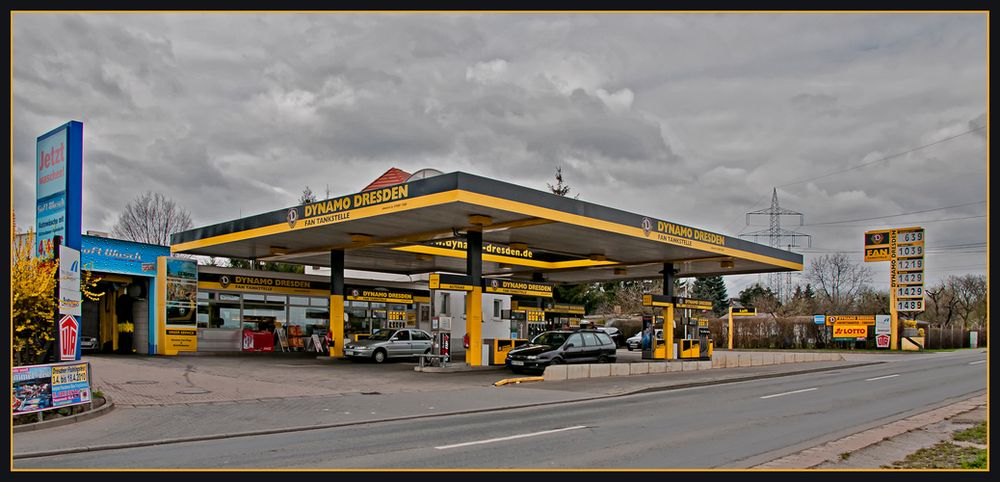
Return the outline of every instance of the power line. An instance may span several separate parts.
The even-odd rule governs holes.
[[[987,215],[977,215],[975,216],[970,216],[951,218],[943,218],[932,220],[918,220],[910,221],[908,222],[923,224],[941,222],[955,221],[959,220],[978,219],[987,217]],[[866,227],[881,226],[885,223],[876,223],[872,224],[852,224],[830,225],[807,225],[811,227],[831,228],[854,227]]]
[[[864,221],[894,217],[930,212],[968,206],[972,205],[985,204],[986,200],[973,202],[950,206],[910,212],[875,217],[847,220],[826,222],[822,223],[805,224],[802,226],[815,226],[837,224],[851,222]]]
[[[890,155],[876,160],[838,171],[834,171],[829,173],[814,177],[792,182],[777,186],[778,187],[785,187],[796,184],[824,178],[837,174],[865,167],[876,163],[881,162],[907,154],[963,136],[985,129],[986,125],[949,137],[927,144],[899,153]]]

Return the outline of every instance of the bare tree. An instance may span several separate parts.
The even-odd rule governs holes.
[[[605,300],[597,309],[597,313],[604,314],[618,313],[629,314],[648,312],[648,308],[643,307],[642,302],[643,295],[647,293],[657,293],[662,292],[662,280],[634,280],[620,282],[616,284]]]
[[[825,255],[819,258],[813,259],[807,274],[807,278],[816,285],[820,298],[828,304],[828,309],[832,311],[848,310],[858,295],[867,285],[871,281],[872,275],[871,269],[861,264],[854,262],[845,254],[838,253]]]
[[[559,196],[568,196],[571,189],[569,185],[564,183],[562,174],[561,170],[561,166],[557,166],[555,178],[558,184],[554,185],[547,183],[547,185],[551,192]],[[573,199],[578,199],[580,194],[577,194]]]
[[[963,321],[963,328],[970,328],[970,319],[979,311],[985,313],[986,295],[986,291],[987,285],[985,276],[968,274],[961,276],[952,276],[948,278],[948,282],[954,292],[958,307],[960,308],[958,312]],[[979,310],[981,304],[983,309]]]
[[[957,300],[951,287],[942,282],[936,286],[925,289],[928,300],[924,314],[933,322],[940,326],[948,326],[951,322],[957,307]]]
[[[158,193],[147,192],[126,204],[116,223],[112,228],[112,234],[116,238],[157,245],[166,246],[170,245],[170,235],[190,228],[192,224],[189,212],[178,207],[175,202]]]
[[[315,194],[311,190],[308,185],[307,185],[303,191],[302,194],[298,200],[299,204],[306,204],[316,202],[317,199]]]

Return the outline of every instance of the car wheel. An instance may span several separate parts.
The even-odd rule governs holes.
[[[563,359],[559,357],[555,357],[550,361],[549,365],[560,365],[564,363]]]
[[[386,359],[387,355],[384,349],[379,349],[374,352],[373,356],[373,360],[377,363],[383,363]]]

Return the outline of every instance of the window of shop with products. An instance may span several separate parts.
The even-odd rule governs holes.
[[[421,303],[405,304],[361,301],[346,301],[345,306],[345,312],[348,318],[345,328],[346,337],[351,340],[363,339],[383,329],[397,329],[407,327],[416,327],[417,312],[420,308]]]
[[[292,296],[250,293],[230,293],[199,291],[198,296],[198,310],[197,325],[199,329],[199,336],[207,340],[240,338],[239,350],[248,351],[323,351],[323,346],[317,347],[312,335],[322,342],[325,338],[329,321],[329,299],[325,297]],[[216,351],[216,347],[209,342],[205,350]],[[199,351],[203,348],[200,342]]]

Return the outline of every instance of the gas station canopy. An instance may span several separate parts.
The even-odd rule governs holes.
[[[315,266],[331,266],[330,251],[344,250],[344,267],[348,269],[412,275],[435,272],[466,272],[464,235],[467,230],[482,230],[482,276],[531,279],[541,273],[546,282],[569,283],[661,278],[664,263],[672,263],[679,277],[801,271],[802,255],[696,228],[465,173],[454,172],[288,208],[173,234],[171,253],[277,261]]]

